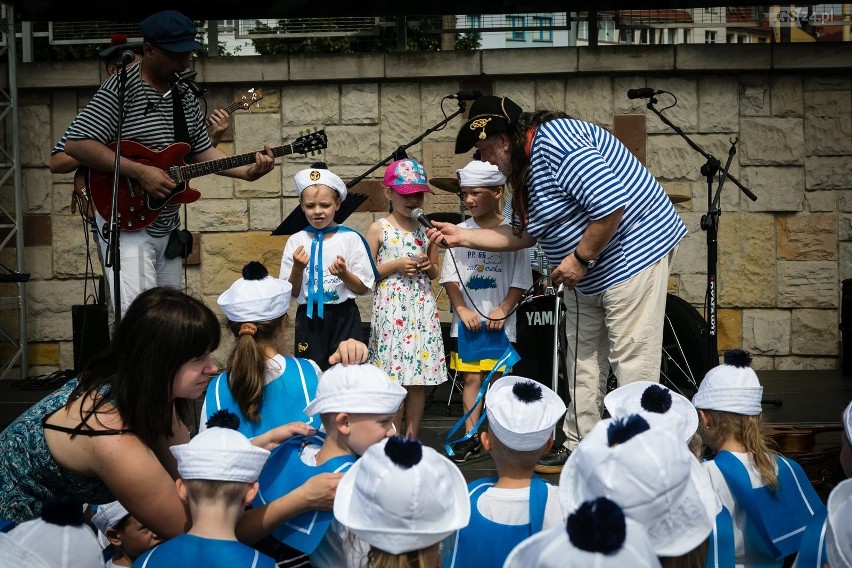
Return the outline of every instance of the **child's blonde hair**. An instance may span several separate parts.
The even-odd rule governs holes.
[[[703,433],[706,441],[715,450],[727,439],[732,438],[743,445],[763,483],[773,491],[777,491],[778,485],[775,457],[776,453],[770,446],[771,442],[763,433],[761,429],[762,415],[743,415],[729,412],[703,409],[708,418],[706,429]]]
[[[243,415],[253,422],[259,422],[261,417],[259,411],[262,401],[262,394],[265,383],[265,376],[268,358],[264,349],[266,345],[274,345],[276,337],[282,327],[282,322],[287,315],[285,314],[277,318],[271,320],[246,324],[228,321],[228,326],[235,338],[235,345],[228,358],[228,376],[230,389]]]
[[[373,547],[372,546],[368,554],[366,568],[434,568],[439,565],[438,558],[440,550],[440,542],[429,547],[400,554],[392,554]]]

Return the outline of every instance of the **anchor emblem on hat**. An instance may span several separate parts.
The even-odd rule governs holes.
[[[319,180],[321,176],[320,172],[316,170],[312,170],[309,175],[309,177],[311,181],[315,181]]]

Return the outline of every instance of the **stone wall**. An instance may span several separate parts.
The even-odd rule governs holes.
[[[731,139],[740,138],[730,172],[759,197],[753,203],[728,181],[721,195],[718,268],[720,350],[740,346],[753,352],[758,369],[828,369],[837,367],[840,280],[852,277],[852,89],[848,73],[852,44],[789,44],[504,50],[459,53],[221,58],[198,61],[199,81],[207,86],[209,107],[223,106],[248,87],[263,87],[266,93],[259,109],[236,113],[222,150],[239,153],[288,142],[306,130],[325,128],[330,145],[321,157],[344,179],[352,179],[459,108],[443,96],[470,88],[511,97],[525,108],[558,108],[613,130],[641,156],[669,193],[691,198],[676,206],[691,231],[679,246],[669,290],[701,309],[706,285],[706,236],[699,223],[707,208],[707,185],[699,170],[704,160],[639,101],[627,100],[626,89],[647,86],[676,93],[679,103],[665,114],[704,148],[725,162]],[[26,270],[33,275],[28,286],[30,359],[33,374],[73,366],[71,305],[83,303],[89,254],[96,273],[100,272],[93,244],[88,250],[79,215],[71,211],[71,175],[51,175],[46,167],[50,149],[104,77],[95,61],[66,64],[32,64],[19,67],[20,136],[26,233]],[[188,291],[215,307],[215,298],[236,278],[243,263],[260,258],[276,274],[285,240],[269,234],[297,205],[291,176],[318,157],[289,156],[270,174],[254,184],[211,175],[194,181],[205,197],[188,208],[188,226],[197,236],[198,252],[186,270]],[[469,158],[451,153],[459,118],[410,148],[409,155],[424,161],[430,177],[449,176]],[[362,232],[387,210],[379,181],[382,167],[355,189],[372,197],[346,224]],[[426,211],[458,211],[455,195],[439,191],[427,198]],[[15,314],[0,312],[2,328],[16,334]],[[5,186],[0,197],[0,205],[11,205],[11,187]],[[360,301],[365,322],[369,320],[371,300]],[[446,299],[442,294],[442,318],[448,319]],[[228,339],[216,354],[224,361]],[[670,101],[661,95],[659,109]],[[10,265],[9,249],[2,260]]]

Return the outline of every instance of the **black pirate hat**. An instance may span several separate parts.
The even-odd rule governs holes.
[[[488,96],[482,96],[474,101],[470,108],[468,119],[460,129],[456,139],[455,153],[459,154],[467,152],[473,147],[477,140],[484,139],[488,136],[500,132],[508,131],[517,121],[523,109],[508,97]]]

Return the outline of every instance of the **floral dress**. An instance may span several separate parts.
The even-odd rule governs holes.
[[[406,386],[439,384],[447,380],[445,356],[439,317],[429,277],[421,270],[413,276],[403,276],[395,272],[377,282],[371,321],[371,336],[369,346],[369,362],[385,370],[393,379]],[[425,255],[429,241],[420,225],[413,233],[394,228],[386,219],[381,219],[383,231],[376,262],[378,266],[404,256]]]

